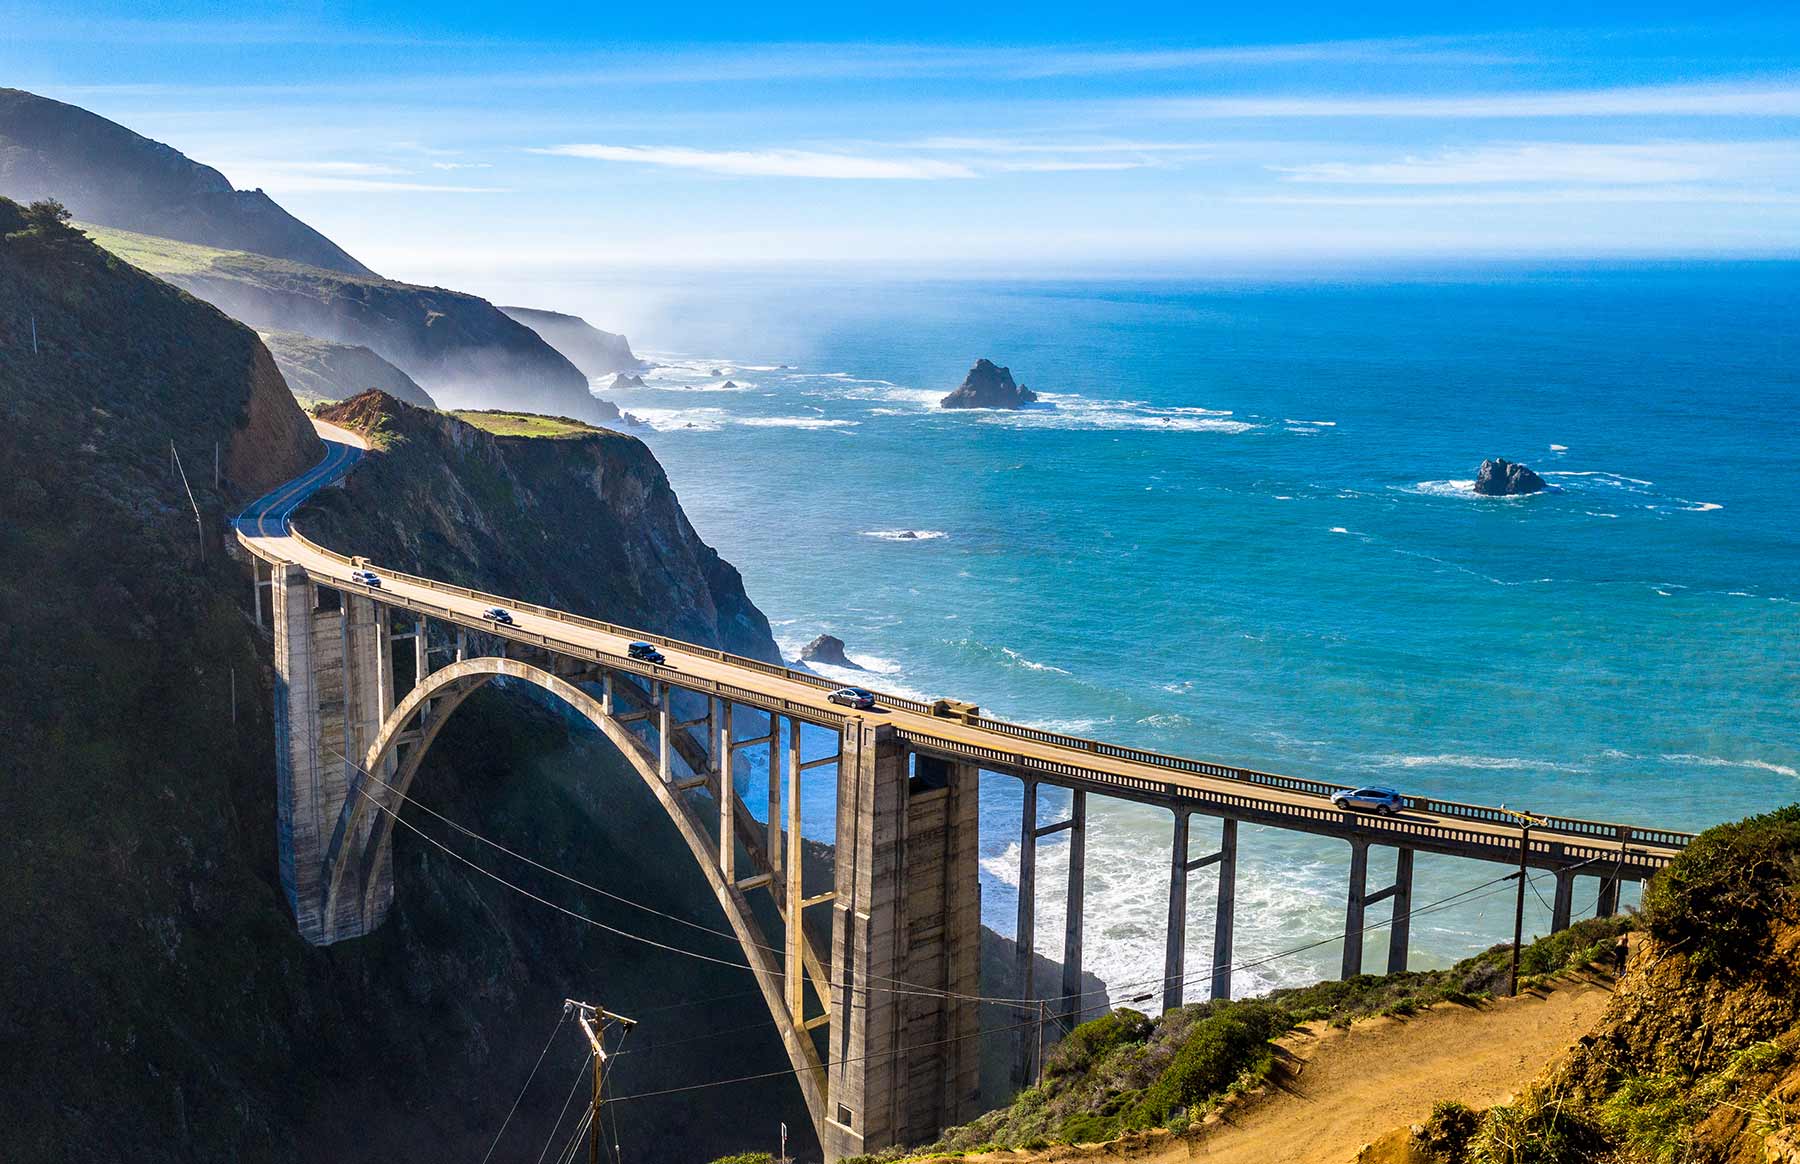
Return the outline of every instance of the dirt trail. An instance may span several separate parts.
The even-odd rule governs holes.
[[[1554,990],[1494,1002],[1478,1009],[1442,1004],[1409,1018],[1364,1020],[1345,1030],[1311,1025],[1280,1040],[1283,1064],[1269,1090],[1233,1107],[1226,1117],[1190,1137],[1153,1136],[1146,1142],[1068,1149],[1043,1154],[1047,1159],[1129,1159],[1138,1164],[1352,1164],[1361,1148],[1396,1128],[1423,1120],[1438,1099],[1457,1099],[1477,1109],[1502,1102],[1528,1084],[1553,1058],[1594,1027],[1611,994],[1612,978],[1596,974],[1560,980]]]

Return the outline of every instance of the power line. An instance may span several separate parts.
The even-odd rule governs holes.
[[[576,1090],[587,1072],[588,1065],[592,1059],[592,1052],[582,1058],[579,1069],[555,1124],[552,1129],[538,1158],[537,1164],[542,1164],[560,1128]]]
[[[524,1084],[517,1095],[488,1151],[484,1156],[482,1164],[487,1164],[523,1098],[539,1070],[549,1049],[567,1018],[566,1010],[560,1016]]]

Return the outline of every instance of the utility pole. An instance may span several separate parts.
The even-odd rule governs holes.
[[[39,354],[39,350],[37,330],[35,324],[35,316],[34,313],[31,317],[32,350],[34,355]]]
[[[613,1013],[594,1005],[565,998],[565,1012],[574,1011],[583,1030],[589,1040],[593,1055],[593,1068],[588,1153],[589,1164],[600,1164],[602,1127],[601,1118],[606,1055],[603,1038],[606,1021],[611,1020],[628,1029],[636,1025],[634,1020]],[[614,1154],[618,1153],[618,1144],[614,1143]]]
[[[1527,863],[1531,826],[1538,821],[1528,812],[1511,810],[1502,805],[1501,809],[1520,820],[1519,856],[1519,868],[1516,876],[1518,880],[1515,913],[1515,932],[1511,958],[1510,981],[1510,994],[1516,998],[1518,991],[1520,960],[1522,944],[1523,913],[1527,880]]]

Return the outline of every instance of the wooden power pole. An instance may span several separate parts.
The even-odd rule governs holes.
[[[1502,804],[1501,809],[1520,820],[1518,883],[1517,887],[1515,913],[1515,933],[1511,957],[1510,980],[1510,995],[1516,997],[1518,992],[1520,963],[1522,944],[1523,914],[1528,873],[1527,862],[1531,828],[1538,820],[1529,813],[1508,809]]]
[[[565,999],[565,1007],[574,1011],[592,1049],[592,1090],[589,1120],[588,1153],[589,1164],[600,1164],[602,1127],[601,1114],[607,1055],[604,1043],[605,1024],[610,1020],[627,1029],[635,1025],[635,1020],[610,1012],[601,1007],[571,999]]]

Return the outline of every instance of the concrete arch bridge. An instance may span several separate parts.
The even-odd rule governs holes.
[[[1082,965],[1086,811],[1089,796],[1112,796],[1166,809],[1172,822],[1163,1004],[1179,1005],[1190,977],[1208,982],[1214,998],[1230,994],[1239,823],[1254,823],[1335,838],[1349,846],[1343,974],[1361,972],[1370,907],[1389,903],[1387,969],[1406,967],[1414,853],[1436,853],[1553,873],[1555,927],[1569,925],[1577,877],[1597,877],[1599,911],[1616,909],[1619,883],[1646,879],[1690,841],[1684,832],[1557,816],[1540,817],[1527,836],[1514,816],[1498,808],[1415,796],[1389,817],[1341,811],[1328,800],[1342,785],[1178,757],[1006,723],[955,700],[924,702],[880,694],[874,711],[848,710],[826,698],[835,685],[815,675],[385,568],[378,588],[357,580],[366,563],[308,541],[287,519],[308,494],[346,472],[360,454],[348,440],[331,440],[321,466],[250,505],[235,525],[253,566],[258,619],[273,633],[276,680],[278,835],[283,886],[303,937],[321,945],[356,937],[379,925],[393,900],[391,821],[439,730],[469,694],[495,679],[534,685],[565,701],[615,744],[662,806],[711,886],[779,1030],[828,1160],[926,1140],[975,1114],[979,1080],[979,772],[1016,777],[1023,789],[1018,930],[1021,969],[1034,957],[1037,840],[1059,831],[1071,834],[1061,994],[1053,1009],[1077,1017]],[[807,779],[835,781],[837,852],[830,886],[807,886],[794,855]],[[1185,964],[1191,873],[1212,868],[1215,965],[1191,974]],[[737,774],[749,749],[767,751],[767,802],[760,821],[740,793]],[[1058,822],[1039,821],[1038,788],[1046,785],[1071,790],[1069,814]],[[1395,849],[1395,882],[1375,889],[1366,883],[1370,848]],[[1189,850],[1193,816],[1218,819],[1219,848],[1198,856]],[[752,900],[768,894],[782,933],[764,933]],[[630,657],[628,642],[653,641],[667,658],[659,665]],[[513,613],[512,626],[482,618],[495,605]],[[1032,1040],[1017,1039],[1018,1067],[1028,1067]]]

